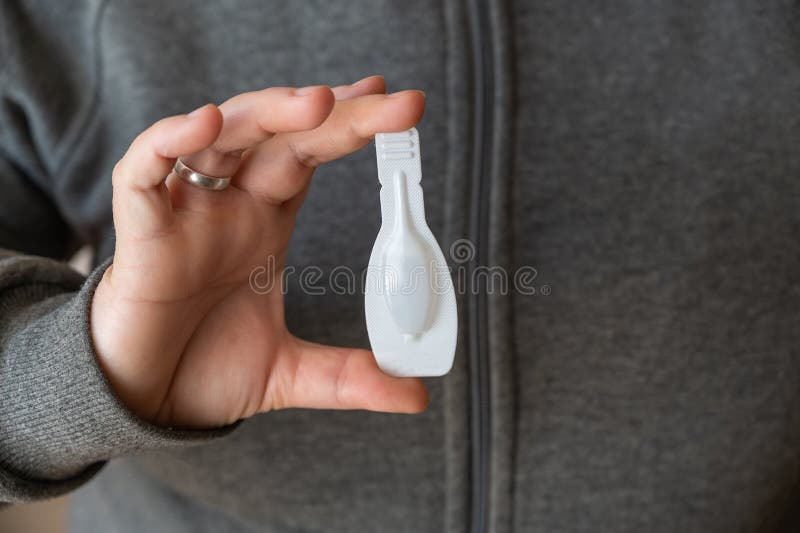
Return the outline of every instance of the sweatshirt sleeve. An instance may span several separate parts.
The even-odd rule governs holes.
[[[89,315],[93,293],[109,263],[102,264],[85,281],[66,264],[48,259],[6,254],[0,261],[0,502],[18,502],[54,496],[73,489],[91,477],[105,461],[113,457],[146,449],[183,446],[204,442],[227,434],[234,426],[208,431],[184,431],[157,427],[136,417],[116,398],[96,360],[89,331]]]
[[[109,458],[146,449],[183,446],[205,442],[229,433],[234,426],[205,431],[186,431],[157,427],[138,418],[117,399],[96,360],[89,330],[89,315],[93,293],[109,263],[102,264],[85,281],[66,264],[42,258],[5,254],[0,261],[0,502],[19,502],[50,497],[69,491],[89,479]]]
[[[181,431],[157,427],[136,417],[116,398],[97,361],[90,334],[89,321],[93,293],[110,261],[96,268],[86,280],[62,260],[85,242],[63,218],[48,188],[54,179],[51,166],[40,157],[70,130],[69,109],[78,108],[69,97],[70,92],[48,84],[63,78],[48,70],[46,61],[55,56],[36,39],[39,15],[56,16],[51,12],[60,10],[73,17],[70,6],[35,7],[34,2],[2,4],[0,15],[0,247],[10,251],[0,251],[0,505],[52,497],[71,490],[92,477],[108,459],[146,449],[177,447],[203,443],[229,433],[236,425],[210,431]],[[30,64],[39,64],[39,77]],[[42,142],[49,135],[52,142]]]

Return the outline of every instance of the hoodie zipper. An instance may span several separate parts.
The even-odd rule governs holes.
[[[470,265],[470,280],[477,280],[474,274],[479,266],[487,264],[488,218],[488,207],[491,166],[491,143],[493,136],[493,108],[494,90],[492,50],[492,40],[488,0],[470,0],[470,29],[474,67],[474,98],[473,159],[470,207],[471,215],[469,233],[475,249]],[[488,530],[489,491],[491,431],[490,392],[487,326],[487,297],[484,277],[480,277],[481,284],[470,291],[469,340],[469,357],[471,404],[470,427],[471,451],[471,506],[470,533],[482,533]]]

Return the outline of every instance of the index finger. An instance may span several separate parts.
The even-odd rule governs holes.
[[[278,135],[251,152],[235,178],[235,184],[239,187],[260,195],[275,203],[282,203],[292,198],[305,188],[315,167],[321,164],[344,156],[361,148],[370,142],[376,133],[407,130],[417,124],[421,118],[425,108],[425,95],[421,91],[409,90],[390,95],[374,94],[337,102],[331,114],[321,126],[312,130]]]
[[[223,119],[222,130],[213,145],[199,152],[181,159],[194,170],[213,176],[226,177],[234,174],[239,164],[241,152],[273,137],[277,133],[294,132],[312,129],[320,125],[328,116],[333,108],[335,98],[331,89],[326,86],[312,86],[299,89],[284,87],[276,87],[240,94],[231,98],[219,106]]]

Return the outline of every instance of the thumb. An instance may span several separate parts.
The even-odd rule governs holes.
[[[171,171],[177,157],[194,153],[211,145],[216,139],[222,128],[222,114],[214,104],[208,104],[186,115],[178,115],[162,119],[137,136],[122,159],[116,165],[112,174],[115,226],[119,237],[131,236],[143,239],[167,228],[172,221],[172,211],[165,179]]]
[[[276,359],[269,376],[261,410],[266,411],[279,408],[300,407],[326,409],[363,409],[373,411],[401,413],[417,413],[423,411],[428,403],[428,394],[424,384],[419,378],[398,378],[387,375],[379,369],[371,352],[363,349],[334,347],[308,342],[291,336],[289,344]]]

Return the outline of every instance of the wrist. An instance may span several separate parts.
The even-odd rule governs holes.
[[[151,324],[159,319],[158,314],[141,303],[134,302],[119,294],[112,281],[113,264],[105,272],[95,291],[90,310],[90,332],[96,358],[112,389],[125,406],[138,416],[149,421],[153,421],[165,396],[180,353],[177,349],[158,351],[164,354],[157,367],[143,365],[141,361],[148,360],[143,355],[159,350],[159,344],[164,344],[164,336],[152,330]]]

